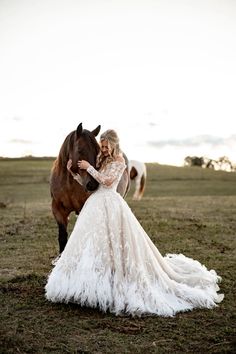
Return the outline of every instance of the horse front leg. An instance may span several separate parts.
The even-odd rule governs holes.
[[[57,203],[53,198],[52,203],[52,211],[57,223],[58,227],[58,234],[59,250],[60,255],[63,251],[66,245],[68,236],[67,229],[69,212],[63,207],[62,203]]]
[[[58,231],[59,231],[58,235],[59,249],[59,250],[60,255],[63,251],[66,245],[68,236],[67,229],[67,224],[63,223],[57,222],[58,226]]]

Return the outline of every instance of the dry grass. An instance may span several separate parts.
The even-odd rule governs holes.
[[[140,318],[116,317],[110,314],[104,314],[95,309],[83,308],[74,304],[65,305],[48,303],[44,297],[44,287],[47,275],[51,268],[50,262],[57,252],[57,229],[50,210],[50,202],[48,179],[51,164],[51,160],[2,160],[0,164],[0,205],[1,219],[0,234],[1,248],[0,252],[1,266],[0,278],[1,282],[1,325],[0,352],[5,353],[163,353],[234,353],[236,348],[235,333],[236,313],[235,309],[236,209],[236,174],[208,171],[195,168],[179,168],[148,164],[148,182],[144,198],[139,202],[132,201],[130,192],[127,200],[133,211],[162,253],[182,253],[197,259],[208,267],[215,269],[224,278],[221,287],[226,299],[214,310],[195,310],[191,312],[180,314],[173,318],[149,317]],[[73,215],[70,224],[70,231],[75,220]]]

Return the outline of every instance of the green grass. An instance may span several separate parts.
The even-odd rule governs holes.
[[[180,314],[173,318],[150,317],[134,318],[104,314],[95,309],[83,308],[73,304],[51,304],[45,300],[44,291],[47,275],[51,269],[51,260],[57,253],[57,228],[50,209],[49,177],[52,160],[37,159],[7,160],[2,159],[0,163],[0,203],[1,209],[0,238],[1,246],[0,251],[1,321],[0,352],[5,353],[163,353],[234,353],[236,344],[235,335],[236,313],[235,309],[236,211],[236,174],[193,168],[185,168],[148,164],[148,179],[144,197],[139,203],[132,200],[133,185],[126,200],[143,226],[162,253],[181,253],[199,260],[209,268],[215,269],[223,278],[221,289],[225,294],[225,298],[219,307],[212,310],[198,309],[191,312]],[[76,217],[72,214],[68,231],[72,230]]]

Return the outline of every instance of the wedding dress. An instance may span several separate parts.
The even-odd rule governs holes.
[[[74,302],[84,306],[97,307],[103,311],[109,311],[116,314],[148,315],[172,316],[181,311],[187,311],[196,308],[212,308],[223,299],[223,294],[216,294],[219,289],[217,284],[221,279],[213,269],[209,271],[197,261],[180,254],[169,254],[163,257],[159,252],[138,221],[125,201],[116,191],[117,186],[125,167],[124,161],[114,161],[98,172],[91,166],[86,170],[100,183],[98,190],[88,198],[79,215],[65,249],[49,275],[46,287],[46,298],[53,302]]]

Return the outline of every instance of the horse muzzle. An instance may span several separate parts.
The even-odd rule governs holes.
[[[86,185],[86,189],[91,192],[95,191],[98,187],[99,183],[95,180],[90,180]]]

